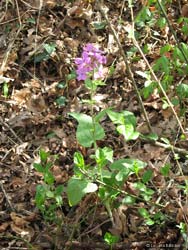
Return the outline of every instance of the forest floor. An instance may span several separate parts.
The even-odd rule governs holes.
[[[166,216],[164,220],[160,217],[156,223],[151,226],[146,224],[143,217],[138,216],[138,207],[145,207],[152,212],[157,208],[146,202],[140,202],[135,205],[123,205],[113,210],[115,224],[112,225],[105,208],[95,194],[86,195],[77,206],[69,207],[67,197],[63,197],[64,203],[59,213],[63,213],[63,223],[60,227],[54,223],[45,222],[35,204],[35,197],[36,187],[42,180],[42,176],[33,168],[33,163],[38,161],[40,147],[59,156],[52,168],[56,183],[65,185],[73,173],[73,156],[76,151],[81,151],[88,161],[89,150],[80,146],[76,139],[76,129],[77,123],[67,114],[72,111],[88,113],[87,106],[81,101],[89,95],[82,82],[72,78],[71,74],[75,69],[74,59],[80,55],[85,44],[90,43],[99,44],[101,49],[105,51],[107,58],[106,68],[113,66],[113,73],[107,77],[105,86],[100,87],[96,97],[97,102],[96,111],[113,106],[116,111],[127,110],[134,113],[137,119],[137,130],[144,135],[148,130],[134,90],[127,75],[126,66],[119,51],[117,44],[99,10],[95,1],[78,0],[74,1],[50,0],[42,1],[2,0],[0,4],[0,249],[33,249],[38,250],[65,249],[100,250],[109,248],[104,239],[104,235],[107,231],[119,236],[119,240],[112,249],[183,249],[184,239],[178,227],[182,221],[186,221],[188,216],[188,206],[185,195],[180,187],[187,177],[188,172],[184,169],[184,176],[180,173],[172,152],[149,142],[140,140],[125,142],[122,136],[112,131],[111,125],[108,120],[103,120],[103,125],[108,132],[104,140],[100,141],[100,146],[110,146],[114,151],[114,157],[118,159],[126,157],[136,158],[147,163],[147,168],[152,170],[153,176],[150,186],[156,191],[152,199],[153,204],[160,203],[164,205],[159,211]],[[179,132],[177,121],[170,109],[162,109],[163,102],[160,94],[154,94],[143,101],[153,130],[160,137],[168,138],[171,142],[175,142]],[[115,1],[105,0],[105,7],[110,23],[115,28],[125,53],[133,51],[133,45],[127,34],[131,21],[130,13],[127,2],[120,0]],[[160,30],[152,29],[148,26],[142,28],[138,31],[141,35],[139,39],[140,45],[151,44],[151,51],[146,55],[151,66],[159,56],[160,48],[170,41],[174,42],[168,29]],[[144,87],[144,79],[136,72],[145,71],[147,66],[144,60],[141,58],[130,63],[139,89]],[[179,18],[181,11],[176,1],[168,9],[173,25],[179,26],[175,21]],[[138,14],[146,1],[134,1],[134,16]],[[161,174],[160,168],[166,164],[170,164],[171,168],[168,178]],[[178,141],[177,147],[188,150],[187,141]],[[178,162],[185,166],[187,162],[185,157],[180,157]],[[131,191],[131,182],[126,184]]]

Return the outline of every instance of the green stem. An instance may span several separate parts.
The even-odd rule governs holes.
[[[95,125],[94,110],[93,102],[93,98],[95,94],[95,90],[91,89],[90,92],[91,107],[91,113],[93,128],[93,134],[94,148],[96,152],[97,146],[97,144],[95,140],[96,126]]]

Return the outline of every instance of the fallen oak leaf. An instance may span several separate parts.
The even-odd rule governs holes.
[[[28,221],[24,220],[26,219],[24,218],[23,217],[19,215],[14,212],[12,212],[11,211],[10,216],[13,222],[16,226],[24,227],[24,226],[28,225]]]
[[[0,227],[0,233],[3,233],[5,230],[6,232],[6,230],[8,227],[10,223],[6,222],[5,222],[1,224]]]

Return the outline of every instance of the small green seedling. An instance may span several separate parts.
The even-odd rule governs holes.
[[[36,190],[35,201],[37,208],[40,210],[44,217],[46,221],[54,221],[56,218],[56,213],[57,209],[63,204],[62,196],[63,188],[62,184],[56,187],[55,184],[55,179],[51,171],[50,170],[53,165],[53,162],[49,153],[43,150],[40,150],[39,154],[40,158],[40,163],[34,163],[34,167],[38,172],[42,174],[43,178],[43,183],[37,186]]]
[[[113,244],[117,243],[119,241],[119,237],[111,234],[112,233],[106,232],[104,236],[104,241],[110,246],[110,250],[114,249],[113,248]]]

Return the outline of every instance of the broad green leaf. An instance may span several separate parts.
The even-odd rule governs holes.
[[[160,55],[166,54],[165,53],[170,51],[172,48],[173,47],[169,44],[167,44],[161,48],[160,51]]]
[[[165,17],[162,17],[158,19],[157,24],[161,29],[165,27],[167,23],[167,22]]]
[[[84,196],[88,193],[95,192],[98,188],[98,186],[94,183],[92,183],[86,180],[82,180],[73,178],[68,181],[67,192],[69,202],[70,206],[73,206],[78,204]]]
[[[64,203],[63,202],[62,196],[58,195],[54,197],[56,198],[55,199],[58,206],[60,206]]]
[[[123,197],[122,204],[125,204],[130,205],[135,204],[136,200],[134,197],[127,195],[124,199]]]
[[[145,172],[144,173],[142,177],[142,181],[145,183],[146,183],[151,180],[153,173],[154,172],[150,169]]]
[[[98,30],[104,29],[106,25],[106,22],[104,21],[100,22],[94,22],[92,23],[95,29]]]
[[[135,182],[133,185],[134,187],[142,192],[146,192],[146,185],[144,183],[140,182]]]
[[[138,173],[140,169],[144,168],[147,164],[139,160],[135,159],[121,159],[114,162],[110,165],[110,169],[113,171],[117,172],[116,177],[115,175],[116,180],[121,182],[122,181],[128,177],[130,175],[134,173]]]
[[[150,188],[146,188],[146,190],[145,191],[141,193],[142,198],[143,197],[145,201],[149,201],[152,197],[152,196],[155,192],[151,189]]]
[[[145,218],[145,222],[147,225],[151,225],[155,224],[154,219],[153,221],[150,217],[150,214],[148,212],[145,208],[139,208],[138,211],[143,218]]]
[[[127,124],[131,123],[133,126],[134,128],[136,125],[136,119],[133,113],[128,111],[116,112],[115,112],[111,110],[107,110],[106,112],[109,117],[114,124],[116,124],[123,125],[129,123]]]
[[[41,162],[45,163],[50,155],[50,153],[45,151],[42,149],[39,151],[39,154]]]
[[[184,43],[181,43],[181,46],[184,53],[186,57],[187,59],[188,57],[188,45]]]
[[[64,189],[63,185],[58,185],[55,190],[55,195],[62,195],[63,189]]]
[[[50,44],[44,44],[43,46],[46,52],[50,55],[54,52],[55,52],[56,48],[56,44],[52,43]]]
[[[121,170],[125,168],[126,169],[132,172],[133,173],[134,173],[134,169],[136,165],[138,167],[136,168],[143,169],[147,165],[146,163],[141,161],[137,159],[131,159],[127,158],[129,159],[121,159],[114,162],[110,165],[110,169],[115,170]]]
[[[104,138],[105,134],[104,130],[100,124],[96,122],[94,123],[91,116],[86,115],[72,112],[70,115],[75,118],[78,122],[79,123],[77,128],[76,135],[78,141],[82,146],[87,147],[91,147],[93,143]]]
[[[131,174],[130,166],[126,159],[122,159],[118,160],[111,164],[110,167],[111,170],[116,172],[117,173],[115,177],[117,181],[122,181],[126,178]]]
[[[179,84],[176,88],[176,91],[180,99],[185,98],[187,98],[188,96],[188,84],[187,84],[181,83],[183,84]]]
[[[87,78],[84,83],[85,83],[86,88],[87,88],[94,91],[97,89],[97,85],[94,84],[93,80],[92,80],[89,78]]]
[[[134,132],[134,128],[132,124],[130,122],[129,124],[121,125],[117,126],[117,131],[124,136],[125,140],[127,141],[132,140],[136,140],[139,136],[139,132],[135,131]]]
[[[152,80],[147,80],[144,85],[146,86],[141,90],[141,92],[142,94],[145,99],[146,99],[152,94],[154,90],[157,86],[156,82],[150,81]]]
[[[147,22],[152,21],[152,14],[147,6],[144,6],[138,14],[135,19],[135,22],[137,26],[142,27],[144,26],[146,22],[149,23]]]
[[[47,185],[52,185],[54,183],[55,179],[52,173],[48,171],[44,173],[44,179],[45,183],[49,184]]]
[[[104,236],[104,241],[109,245],[111,245],[118,242],[119,238],[120,237],[110,234],[112,233],[106,232]]]
[[[44,167],[39,163],[34,163],[33,165],[36,170],[41,173],[44,173],[45,171]]]
[[[114,124],[124,124],[124,118],[122,113],[111,111],[113,110],[109,110],[108,109],[107,114],[111,120]]]
[[[160,169],[161,174],[166,177],[167,176],[169,175],[170,167],[171,167],[170,164],[166,163],[168,164],[166,164],[162,167]]]
[[[144,208],[138,208],[138,211],[142,217],[147,218],[151,217],[150,216],[148,211]]]
[[[63,96],[59,96],[55,101],[60,107],[65,106],[67,100],[66,97]]]
[[[76,136],[78,140],[78,141],[82,146],[87,147],[91,147],[93,143],[104,138],[105,135],[104,130],[100,124],[99,123],[95,124],[95,131],[93,128],[93,124],[89,123],[90,124],[84,123],[80,123],[77,128]]]
[[[36,24],[36,22],[35,18],[28,18],[26,19],[27,23]]]
[[[155,221],[150,218],[147,218],[145,222],[147,225],[151,226],[155,224]]]
[[[46,193],[47,198],[54,198],[54,192],[53,192],[49,190],[47,190]]]
[[[183,35],[187,35],[188,33],[188,26],[186,25],[184,25],[181,29],[181,31],[185,34]]]
[[[108,110],[110,110],[110,108],[106,108],[108,109],[104,109],[97,114],[94,118],[95,121],[98,122],[105,116]]]
[[[109,188],[103,187],[105,186],[100,186],[99,189],[98,194],[99,198],[105,202],[105,205],[109,205],[109,200],[111,200],[111,201],[116,198],[119,194],[119,191]]]
[[[67,85],[66,82],[62,82],[64,81],[60,82],[59,82],[57,86],[57,88],[62,89],[66,88]]]
[[[151,133],[147,135],[142,135],[140,136],[144,139],[147,139],[157,141],[158,139],[158,135],[155,133]]]
[[[153,69],[155,72],[159,72],[157,71],[168,74],[169,76],[170,72],[170,64],[169,60],[166,56],[162,55],[157,61],[156,59],[155,65],[154,63]]]
[[[48,55],[47,52],[42,52],[44,53],[40,53],[34,56],[34,62],[37,63],[43,61],[47,61],[50,57],[49,53]]]
[[[113,162],[113,150],[111,148],[105,147],[103,148],[98,148],[95,153],[96,160],[97,164],[98,164],[102,167],[106,165],[109,162]]]
[[[80,152],[75,152],[74,155],[74,164],[80,168],[83,169],[85,168],[85,162],[83,156]]]
[[[75,71],[71,71],[71,73],[67,75],[67,80],[69,81],[75,79],[76,79],[76,72]]]
[[[115,112],[110,110],[107,110],[107,113],[109,117],[112,121],[113,123],[118,125],[116,129],[117,129],[118,132],[124,136],[125,140],[134,140],[138,138],[139,134],[136,130],[135,132],[136,120],[134,114],[128,111],[119,112]]]

